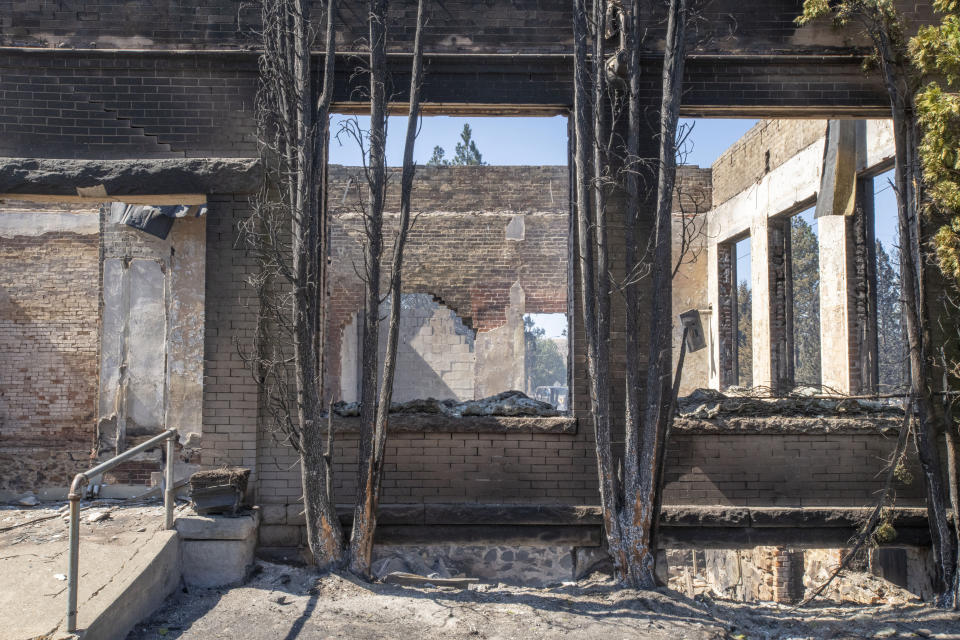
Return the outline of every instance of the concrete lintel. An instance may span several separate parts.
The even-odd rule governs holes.
[[[851,537],[857,530],[853,527],[782,527],[760,528],[701,527],[661,527],[660,532],[660,548],[743,549],[759,546],[784,546],[794,548],[844,548],[849,546]],[[892,546],[926,546],[930,543],[928,527],[903,527],[897,529],[897,538],[889,544]]]
[[[378,514],[378,524],[394,526],[423,526],[436,531],[457,526],[504,527],[535,527],[596,526],[602,523],[601,508],[595,505],[446,503],[432,504],[382,504]],[[663,527],[696,529],[713,528],[740,529],[855,528],[868,517],[870,509],[854,507],[777,507],[678,505],[668,505],[663,508],[661,520]],[[902,507],[893,510],[893,521],[896,526],[926,527],[926,511],[922,508]],[[342,523],[348,527],[352,521],[352,513],[348,505],[340,505],[337,510]]]
[[[390,415],[388,431],[396,433],[401,432],[469,433],[473,432],[488,433],[524,433],[565,434],[572,435],[577,433],[577,419],[572,416],[540,417],[468,416],[455,418],[434,414],[398,414]],[[358,433],[360,429],[360,418],[335,416],[333,421],[334,433]]]
[[[262,178],[258,160],[241,158],[134,159],[126,160],[85,160],[61,159],[0,158],[0,193],[15,199],[16,194],[79,197],[78,189],[87,189],[102,185],[108,197],[115,199],[121,196],[155,196],[173,194],[251,193],[259,187]]]
[[[408,526],[387,525],[377,527],[375,536],[377,544],[427,544],[442,541],[448,543],[468,544],[551,545],[596,546],[601,545],[601,532],[597,525],[575,526],[501,525],[442,525]]]
[[[817,436],[837,434],[858,435],[895,435],[901,426],[902,418],[897,416],[864,414],[857,416],[838,417],[818,416],[720,416],[710,419],[677,417],[673,426],[674,431],[687,435],[806,435]]]

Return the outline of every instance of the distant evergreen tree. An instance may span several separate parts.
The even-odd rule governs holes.
[[[738,386],[749,387],[753,386],[752,371],[752,293],[748,283],[741,280],[737,287],[737,354],[739,374]]]
[[[906,389],[908,382],[908,354],[902,309],[900,300],[901,286],[898,267],[899,257],[895,248],[891,257],[886,251],[879,239],[876,243],[878,289],[877,294],[877,322],[879,385],[881,392],[892,392]]]
[[[462,139],[455,145],[455,154],[452,160],[445,159],[445,150],[439,146],[435,146],[431,159],[426,164],[436,166],[451,166],[484,165],[486,164],[483,160],[476,144],[472,139],[472,131],[469,125],[465,123],[460,138]]]
[[[525,316],[524,321],[525,355],[525,377],[529,386],[529,390],[532,394],[538,386],[566,385],[567,379],[566,366],[556,342],[545,337],[545,330],[541,327],[536,327],[533,320]]]
[[[800,216],[794,216],[791,223],[794,364],[794,377],[797,385],[819,385],[821,381],[819,267],[819,252],[818,239],[810,224]]]
[[[444,159],[445,154],[445,150],[439,146],[434,146],[433,153],[431,159],[426,163],[429,165],[441,165],[445,166],[450,164],[450,162]]]

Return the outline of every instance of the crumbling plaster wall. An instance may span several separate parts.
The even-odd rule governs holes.
[[[424,294],[404,294],[402,298],[396,359],[397,367],[392,396],[394,403],[421,398],[468,400],[474,398],[476,359],[474,332],[463,324],[453,311]],[[360,329],[361,318],[359,314],[342,330],[339,397],[346,402],[359,402],[360,392],[362,335]],[[389,324],[385,322],[380,325],[378,364],[381,380],[385,357]],[[389,317],[391,301],[381,303],[381,317]]]
[[[719,245],[750,235],[750,259],[752,302],[753,378],[755,385],[771,385],[776,374],[770,356],[772,348],[771,308],[775,306],[769,277],[771,224],[814,205],[821,183],[826,127],[825,120],[765,120],[760,122],[713,164],[713,207],[708,216],[706,260],[710,308],[720,308]],[[844,225],[838,227],[834,219],[820,224],[821,314],[821,343],[823,382],[839,390],[849,386],[849,349],[845,332],[837,328],[849,326],[846,282],[849,277],[849,244]],[[857,171],[869,174],[888,164],[893,157],[893,144],[889,120],[865,120],[858,124]],[[707,380],[710,387],[719,388],[721,377],[718,362],[713,362]],[[709,332],[713,340],[720,332],[718,313],[711,316]],[[712,358],[716,360],[718,354],[714,348]]]
[[[0,385],[0,495],[68,483],[71,476],[88,464],[94,432],[97,368],[98,209],[94,208],[8,202],[0,204]]]
[[[116,214],[105,209],[102,239],[103,247],[99,414],[99,445],[104,448],[126,449],[139,438],[152,436],[164,428],[179,428],[182,442],[199,437],[202,429],[202,415],[206,253],[205,248],[206,218],[202,217],[176,219],[167,238],[162,239],[124,225],[118,221]]]

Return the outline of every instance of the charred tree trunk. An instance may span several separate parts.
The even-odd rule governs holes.
[[[602,193],[598,198],[595,189],[602,189],[595,183],[596,171],[590,161],[590,149],[597,158],[598,139],[594,126],[594,109],[598,108],[591,98],[591,67],[587,57],[588,22],[585,0],[573,0],[575,70],[574,125],[574,149],[578,263],[581,286],[581,305],[586,343],[589,392],[594,428],[601,504],[608,548],[618,575],[622,575],[626,561],[620,541],[616,483],[616,470],[613,456],[608,386],[606,381],[609,371],[607,346],[609,327],[609,291],[600,291],[597,283],[599,279],[595,255],[601,253],[606,257],[605,230],[601,242],[600,211],[594,217],[590,197],[592,193],[602,205]],[[607,299],[606,311],[598,301],[602,296]],[[595,29],[599,39],[602,21]]]
[[[629,544],[632,572],[629,581],[637,587],[650,588],[656,586],[655,573],[656,542],[654,536],[660,501],[657,478],[665,447],[671,402],[672,268],[671,249],[672,207],[676,169],[676,134],[682,90],[682,81],[685,58],[685,24],[687,16],[687,0],[671,0],[668,19],[667,40],[664,56],[662,97],[660,113],[660,147],[658,167],[656,213],[652,246],[652,304],[645,389],[635,471],[628,489],[631,501],[626,514],[630,524]],[[628,332],[637,329],[628,326]]]
[[[401,208],[399,226],[393,250],[389,289],[390,311],[386,350],[379,397],[368,395],[364,386],[362,413],[376,401],[372,432],[368,433],[365,420],[360,452],[367,457],[361,459],[361,493],[358,497],[351,539],[351,571],[365,577],[370,577],[377,510],[382,479],[383,461],[395,373],[400,324],[402,270],[404,251],[410,225],[412,188],[415,171],[413,156],[419,119],[422,78],[422,29],[424,21],[424,0],[419,0],[410,91],[410,101],[401,180]],[[375,385],[377,376],[377,346],[375,342],[372,352],[367,352],[367,333],[364,337],[364,385],[368,383],[368,375]],[[382,226],[382,212],[383,202],[381,198],[377,223]],[[379,301],[379,286],[376,298],[368,297],[368,304]],[[382,243],[382,231],[377,228],[377,237]],[[371,141],[371,157],[375,147]],[[385,167],[385,162],[381,161],[380,168]],[[372,10],[371,19],[376,19]],[[374,200],[371,193],[371,207]]]
[[[623,3],[624,53],[627,57],[628,126],[622,172],[627,197],[625,274],[622,289],[626,306],[626,370],[625,447],[622,469],[618,469],[613,443],[609,393],[610,289],[606,207],[611,176],[610,123],[616,120],[620,102],[609,92],[602,26],[608,23],[608,2],[596,1],[593,6],[592,105],[587,50],[587,11],[582,0],[574,0],[575,103],[574,114],[578,254],[591,409],[594,423],[601,503],[607,543],[618,580],[639,588],[655,588],[653,527],[657,510],[657,472],[662,458],[670,407],[672,308],[671,218],[676,168],[676,135],[684,65],[687,0],[672,0],[669,10],[667,44],[664,61],[657,204],[652,245],[645,256],[640,255],[639,240],[641,160],[639,156],[641,119],[639,42],[641,29],[639,1]],[[642,386],[639,284],[652,254],[653,304],[646,382]],[[587,154],[587,145],[593,143],[593,167]]]
[[[928,517],[937,574],[938,590],[944,600],[952,600],[953,595],[956,554],[946,512],[947,499],[938,449],[932,394],[929,386],[930,336],[926,318],[923,284],[923,265],[920,237],[920,210],[922,179],[918,154],[919,135],[908,72],[904,69],[886,30],[874,27],[870,32],[880,56],[881,68],[891,104],[896,157],[895,180],[901,249],[900,254],[903,305],[908,341],[911,394],[917,407],[918,421],[915,438],[926,488]]]
[[[241,233],[259,268],[254,280],[260,304],[253,354],[242,354],[256,379],[265,411],[299,453],[308,542],[314,563],[322,569],[339,565],[344,555],[342,533],[332,501],[330,486],[332,475],[328,459],[324,456],[323,411],[323,321],[326,213],[322,194],[326,163],[326,135],[334,68],[334,34],[335,2],[326,2],[324,88],[316,104],[312,97],[309,10],[306,0],[264,0],[262,6],[262,51],[259,61],[260,78],[257,99],[258,139],[266,175],[265,186],[253,201],[253,214],[242,224]]]
[[[362,334],[362,355],[360,425],[358,456],[358,485],[350,543],[350,570],[366,578],[370,562],[370,546],[368,540],[375,526],[375,507],[374,503],[376,472],[375,467],[378,359],[379,345],[379,316],[383,210],[386,185],[386,170],[385,147],[387,106],[386,85],[386,32],[387,0],[369,0],[369,43],[370,105],[369,160],[367,170],[368,193],[367,208],[364,217],[364,320]]]

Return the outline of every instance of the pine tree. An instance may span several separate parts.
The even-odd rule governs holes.
[[[737,288],[737,331],[738,337],[737,352],[739,375],[738,385],[742,387],[751,387],[753,383],[752,374],[752,292],[747,282],[740,281]]]
[[[879,239],[876,243],[878,289],[877,296],[877,322],[879,381],[880,391],[885,393],[903,390],[907,387],[907,374],[908,358],[906,338],[904,333],[903,316],[900,299],[901,287],[899,272],[896,266],[899,260],[895,254],[892,259]]]
[[[461,142],[457,143],[455,149],[455,155],[452,164],[457,165],[484,165],[481,154],[472,138],[472,131],[469,125],[465,123],[461,135]]]
[[[821,381],[819,272],[819,252],[818,239],[811,226],[801,216],[794,216],[791,226],[793,310],[793,329],[795,380],[798,385],[819,385]]]
[[[465,166],[470,165],[475,166],[487,164],[482,160],[482,156],[476,144],[472,138],[472,131],[469,125],[465,123],[460,136],[460,140],[455,147],[455,154],[452,160],[447,160],[445,150],[439,146],[435,146],[431,158],[427,164],[434,166]]]

